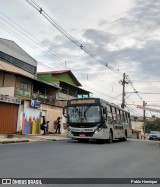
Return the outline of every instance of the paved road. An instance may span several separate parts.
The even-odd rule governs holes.
[[[70,141],[58,141],[40,142],[32,143],[12,144],[0,145],[0,178],[13,177],[31,177],[64,178],[62,177],[81,178],[85,177],[92,178],[121,178],[160,177],[160,142],[148,141],[133,140],[129,140],[126,142],[117,142],[110,144],[105,143],[105,144],[93,142],[89,143],[79,143],[75,141]],[[117,186],[116,184],[111,186]],[[71,185],[65,185],[68,186],[73,186]]]

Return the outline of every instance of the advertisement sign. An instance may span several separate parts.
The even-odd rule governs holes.
[[[30,107],[35,108],[39,108],[41,105],[42,104],[38,101],[31,100]]]

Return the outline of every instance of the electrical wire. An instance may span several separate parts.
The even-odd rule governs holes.
[[[103,86],[104,88],[104,84],[103,82]],[[20,36],[18,35],[17,35],[18,37]],[[8,21],[7,23],[9,24]],[[14,34],[16,34],[15,32]],[[9,29],[9,28],[8,27],[8,29]],[[11,30],[10,29],[10,31],[11,31]],[[21,31],[21,33],[22,33],[22,32]],[[23,39],[24,39],[24,38],[23,37]],[[25,41],[26,41],[26,40],[25,39]],[[28,42],[28,41],[27,40],[27,42]],[[37,49],[37,48],[36,47],[36,49]],[[92,80],[93,80],[93,79],[92,78]],[[105,83],[105,85],[106,85],[106,84]],[[109,84],[108,83],[108,85],[109,85]],[[117,85],[116,84],[116,86],[117,86]]]
[[[54,26],[63,34],[71,41],[79,47],[84,51],[91,57],[97,61],[98,62],[104,65],[112,71],[118,75],[119,74],[120,74],[119,70],[117,73],[117,69],[113,68],[115,67],[110,66],[104,61],[100,60],[96,57],[87,49],[80,43],[76,40],[69,34],[59,25],[51,18],[49,16],[46,12],[44,12],[42,8],[40,8],[38,4],[35,1],[31,0],[26,0],[30,5],[38,11]],[[132,81],[130,79],[130,83],[133,90],[137,92],[137,94],[136,92],[137,96],[141,99],[142,102],[143,100],[141,96],[140,97],[139,91],[138,93],[135,88]]]
[[[112,96],[107,95],[106,93],[104,94],[104,93],[98,91],[92,88],[90,88],[101,94],[105,95],[106,98],[106,96],[110,98],[114,98]],[[44,66],[49,67],[51,69],[56,70],[44,64]],[[83,84],[86,85],[87,87],[89,87],[87,84]],[[14,48],[12,47],[12,50],[14,50]],[[31,47],[34,49],[32,46],[29,45]],[[11,30],[10,30],[10,33],[11,33]],[[1,27],[1,24],[0,27]],[[26,40],[25,40],[26,43]],[[40,63],[43,64],[43,63]],[[17,34],[15,33],[17,35]],[[19,38],[18,38],[19,39]],[[24,42],[24,41],[23,41]],[[27,43],[28,43],[28,42]],[[28,45],[28,44],[27,44]]]
[[[79,42],[76,40],[69,34],[58,24],[40,7],[34,0],[25,0],[42,15],[56,28],[64,35],[72,42],[85,52],[91,57],[97,61],[98,62],[104,65],[115,73],[118,74],[120,74],[120,72],[116,69],[113,67],[108,65],[108,63],[100,60],[93,54],[87,49]],[[130,78],[129,80],[130,80],[131,88],[132,86],[133,90],[137,92]],[[141,101],[143,101],[142,97],[137,93],[137,95]],[[36,5],[36,9],[35,7]]]

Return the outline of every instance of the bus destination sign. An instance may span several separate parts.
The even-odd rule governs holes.
[[[93,99],[89,99],[91,100],[84,99],[86,100],[71,100],[71,104],[86,104],[95,103],[95,100]]]

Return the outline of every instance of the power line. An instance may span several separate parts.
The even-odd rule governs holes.
[[[15,26],[17,26],[26,32],[28,32],[26,33],[30,35],[33,37],[31,38],[29,37],[25,34],[23,34],[25,33],[20,31],[21,34],[25,35],[25,37],[30,38],[28,39],[32,39],[30,40],[34,42],[32,38],[33,38],[35,39],[33,35],[32,35],[27,31],[25,30],[17,24],[9,18],[2,13],[0,13],[4,16],[8,18],[6,19],[8,19],[14,23],[15,24],[17,25]],[[8,24],[12,27],[16,29],[18,28],[16,28],[8,22],[6,20],[7,24]],[[109,85],[110,84],[106,84],[105,82],[105,85]],[[91,74],[90,76],[94,78]],[[38,44],[36,43],[38,46],[39,44],[38,42]],[[43,44],[42,42],[41,47]],[[56,57],[58,57],[57,54]],[[5,21],[4,18],[3,20]],[[55,51],[54,54],[55,56]],[[102,85],[104,86],[104,84]],[[19,36],[19,35],[18,34],[18,36]],[[24,38],[23,37],[23,39],[24,39]],[[26,40],[25,39],[25,41],[26,41]],[[46,45],[45,44],[45,46],[46,46]],[[48,47],[48,46],[47,45],[47,47]],[[36,47],[36,49],[37,49],[37,48]],[[46,54],[45,55],[46,57]],[[52,57],[52,56],[51,55],[51,57]],[[66,61],[66,60],[65,59],[65,61]],[[113,87],[113,84],[112,85]],[[116,86],[117,86],[117,85],[116,84]]]
[[[142,93],[144,92],[140,92],[138,93],[145,94],[160,94],[160,92],[146,92]]]
[[[131,107],[126,105],[127,108],[135,114],[140,117],[141,115],[136,112],[138,111],[136,111],[132,108]]]
[[[108,63],[99,59],[86,48],[81,44],[83,43],[81,43],[76,40],[68,33],[57,23],[39,6],[35,1],[31,0],[25,0],[34,8],[49,21],[52,25],[64,35],[72,42],[81,49],[85,52],[91,57],[95,60],[103,65],[104,65],[112,71],[118,75],[119,74],[121,73],[116,69],[113,67],[109,65],[108,64]]]
[[[108,65],[109,64],[104,61],[100,60],[96,57],[87,49],[80,43],[76,40],[70,35],[53,20],[53,19],[48,16],[48,14],[43,11],[42,8],[40,8],[36,2],[32,0],[28,1],[30,0],[26,0],[29,4],[42,14],[51,24],[52,20],[54,24],[51,25],[54,25],[62,34],[66,34],[64,35],[73,42],[90,56],[98,62],[104,65],[111,70],[116,74],[117,74],[117,75],[121,73],[116,69]],[[132,83],[131,86],[134,90],[135,90],[135,89],[132,82],[130,83]],[[142,100],[141,96],[138,94],[136,95]]]
[[[95,90],[96,92],[98,92],[106,96],[110,97],[110,98],[114,98],[112,96],[107,95],[106,93],[105,94],[92,88],[93,90]],[[47,67],[54,70],[53,68],[50,67],[51,67],[46,65],[47,64],[40,63],[43,64],[43,66]],[[27,45],[31,47],[34,49],[33,47],[28,44],[28,42],[25,40],[25,42],[27,42]],[[85,84],[83,84],[86,85],[87,87],[89,87],[88,85]],[[14,50],[14,48],[12,47],[12,50]],[[13,32],[10,30],[10,33]],[[0,26],[1,27],[1,25]],[[16,35],[17,35],[17,34]],[[19,39],[19,38],[18,38]],[[24,41],[23,41],[24,42]],[[99,85],[98,86],[99,86]]]
[[[27,42],[28,45],[28,41],[24,39],[24,38],[22,39],[26,41],[24,42]],[[16,34],[18,33],[13,33],[17,35],[16,38],[17,36],[20,37],[20,35],[18,35]],[[11,32],[11,29],[10,31],[8,27],[9,32]],[[110,84],[106,84],[105,82],[105,85],[109,85]],[[101,85],[103,85],[104,88],[104,84],[104,83]],[[22,26],[21,29],[23,29]],[[30,47],[34,48],[31,46],[30,46]],[[8,21],[7,23],[9,24]],[[21,33],[23,34],[22,31]],[[37,51],[37,46],[36,49]],[[26,34],[25,36],[27,36]],[[97,80],[96,82],[98,82]],[[11,26],[12,26],[12,25],[11,24]],[[15,27],[14,26],[14,28],[15,28]],[[12,30],[12,32],[13,32],[13,31]],[[22,38],[23,37],[21,37],[21,38]],[[32,41],[33,41],[33,40],[32,39]],[[29,42],[29,44],[30,44],[30,43]],[[46,54],[45,55],[46,57]],[[49,68],[50,68],[50,67],[49,66]],[[100,82],[100,84],[101,84],[101,83]],[[113,86],[113,85],[112,84],[112,86]],[[117,85],[116,84],[116,86],[117,86]]]
[[[57,23],[38,5],[34,0],[26,0],[32,7],[36,9],[39,13],[45,17],[45,19],[49,21],[52,25],[64,35],[72,42],[85,52],[91,57],[97,61],[98,62],[104,65],[116,74],[119,75],[121,74],[122,77],[122,74],[118,71],[120,70],[118,70],[113,67],[108,65],[108,63],[97,58],[95,55],[82,45],[82,43],[81,43],[76,40],[68,33]],[[137,92],[134,86],[133,85],[132,81],[131,81],[128,76],[128,78],[130,81],[131,86],[133,89],[133,90]],[[142,101],[143,101],[142,97],[137,93],[137,95],[141,100]]]

